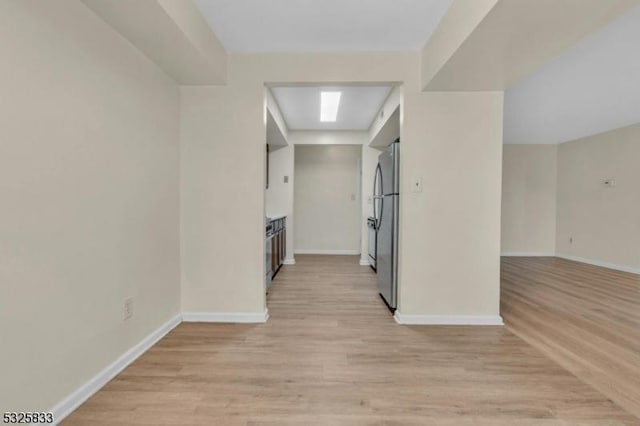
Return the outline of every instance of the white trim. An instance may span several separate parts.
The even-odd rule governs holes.
[[[371,264],[368,258],[364,259],[361,258],[359,262],[360,265],[363,266],[371,266]]]
[[[311,250],[305,249],[296,249],[294,254],[309,254],[332,255],[361,255],[360,250],[319,250],[309,249]]]
[[[285,258],[285,260],[283,262],[284,265],[295,265],[296,263],[295,258]]]
[[[505,252],[500,254],[503,257],[555,257],[555,253],[551,252]]]
[[[613,264],[608,262],[584,258],[576,256],[560,254],[556,254],[556,257],[564,259],[592,265],[602,267],[619,271],[631,273],[636,274],[640,274],[640,268],[636,268],[622,265]]]
[[[267,308],[265,311],[261,313],[230,313],[208,312],[184,312],[181,319],[185,322],[225,323],[265,323],[269,317]]]
[[[148,350],[181,322],[182,316],[178,314],[149,335],[140,342],[128,350],[109,365],[49,410],[53,415],[55,420],[53,424],[57,424],[65,418],[105,385],[113,378]]]
[[[501,315],[490,316],[492,315],[482,316],[456,315],[406,315],[396,311],[394,315],[395,320],[398,324],[415,325],[466,325],[489,326],[493,326],[504,325]]]

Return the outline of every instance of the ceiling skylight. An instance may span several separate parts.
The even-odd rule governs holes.
[[[342,92],[336,91],[330,92],[321,92],[321,107],[320,122],[336,122]]]

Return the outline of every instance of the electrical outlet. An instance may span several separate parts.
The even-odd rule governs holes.
[[[123,307],[123,319],[126,320],[130,319],[133,315],[134,304],[134,300],[133,297],[128,297],[130,298],[125,299]]]
[[[569,243],[572,244],[573,244],[573,237],[569,237]]]
[[[289,176],[284,176],[284,183],[288,183],[289,181]]]

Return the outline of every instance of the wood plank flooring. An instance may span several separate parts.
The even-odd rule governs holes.
[[[640,418],[640,276],[557,258],[502,258],[502,284],[501,311],[507,325],[511,330],[577,376],[632,413]]]
[[[284,267],[274,282],[268,301],[271,317],[266,324],[183,324],[179,326],[83,405],[64,422],[64,426],[93,425],[405,425],[563,426],[640,425],[639,421],[504,327],[459,327],[401,326],[396,324],[377,294],[374,273],[367,267],[359,266],[357,256],[297,256],[297,265]]]

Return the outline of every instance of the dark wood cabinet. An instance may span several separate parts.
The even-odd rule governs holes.
[[[271,240],[271,246],[272,254],[271,263],[272,279],[276,275],[280,268],[283,264],[286,256],[286,218],[280,218],[271,221],[273,232],[273,236]]]

